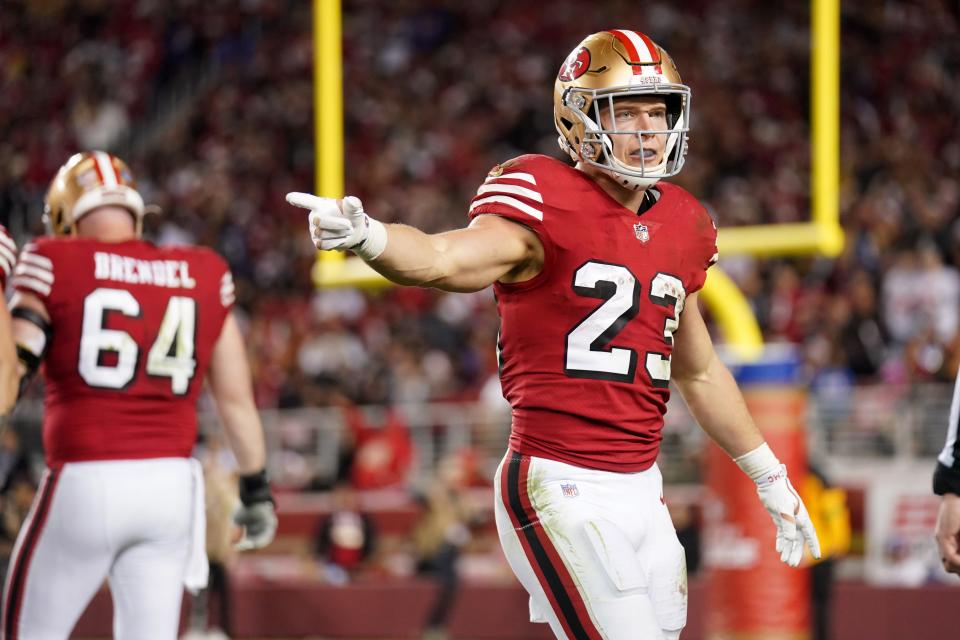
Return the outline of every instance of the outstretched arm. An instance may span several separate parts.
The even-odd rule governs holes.
[[[311,238],[319,249],[353,250],[376,270],[392,281],[404,285],[427,286],[449,291],[478,291],[497,281],[514,282],[528,279],[539,273],[543,263],[543,247],[535,233],[524,226],[493,215],[478,216],[467,228],[438,234],[428,234],[409,226],[397,224],[384,225],[368,216],[357,198],[349,197],[341,201],[299,193],[291,193],[286,197],[290,203],[310,210],[309,221]]]
[[[805,540],[815,558],[820,558],[819,542],[805,506],[787,476],[787,471],[764,441],[747,410],[746,404],[732,375],[718,357],[698,307],[698,294],[694,293],[687,298],[679,329],[675,334],[671,376],[701,428],[731,456],[738,465],[756,484],[760,500],[772,518],[777,529],[776,548],[783,562],[795,567],[800,564]]]

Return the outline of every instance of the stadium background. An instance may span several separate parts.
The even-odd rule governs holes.
[[[460,586],[447,625],[451,637],[546,637],[541,627],[518,627],[526,606],[497,550],[489,522],[489,479],[504,445],[507,424],[495,376],[496,315],[490,293],[446,295],[418,289],[313,289],[310,274],[315,257],[302,214],[282,200],[288,190],[310,190],[314,179],[312,44],[310,2],[45,0],[0,3],[0,219],[21,242],[41,232],[41,197],[56,168],[78,148],[110,149],[131,163],[146,198],[163,212],[148,219],[147,234],[159,242],[196,242],[216,247],[230,261],[271,449],[270,469],[280,495],[281,535],[267,552],[228,560],[234,637],[269,637],[279,628],[291,636],[416,637],[426,627],[441,572],[419,573],[435,532],[457,530]],[[938,568],[930,534],[937,503],[927,489],[934,456],[942,444],[952,379],[960,361],[960,146],[956,134],[960,104],[960,14],[955,3],[938,0],[872,2],[843,1],[841,46],[840,215],[847,242],[841,256],[764,259],[722,254],[720,264],[745,294],[767,342],[794,345],[809,396],[808,447],[818,468],[845,491],[852,532],[850,551],[837,561],[833,627],[835,638],[911,638],[948,629],[944,601],[960,594]],[[467,203],[490,166],[522,152],[558,154],[552,124],[552,81],[558,64],[585,33],[613,26],[644,29],[671,52],[694,96],[690,156],[677,181],[704,201],[720,227],[807,221],[810,215],[810,12],[805,3],[728,2],[524,2],[429,0],[343,0],[343,54],[346,188],[379,218],[437,231],[463,225]],[[701,532],[703,438],[677,401],[670,406],[662,463],[678,525],[693,547]],[[3,488],[4,537],[13,538],[38,467],[39,384],[35,386],[2,445],[2,459],[16,470]],[[359,569],[333,570],[314,552],[318,526],[335,503],[356,502],[376,522],[375,548]],[[703,638],[702,574],[692,571],[690,639]],[[99,598],[78,633],[101,636],[108,598]],[[217,428],[211,423],[201,455],[215,460]]]

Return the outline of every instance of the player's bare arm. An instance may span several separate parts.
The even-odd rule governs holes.
[[[763,440],[748,411],[744,400],[732,375],[716,354],[708,331],[698,307],[699,292],[688,295],[681,317],[680,328],[674,335],[674,346],[671,364],[671,377],[700,426],[722,448],[733,458],[743,455],[763,444]]]
[[[0,295],[0,429],[3,425],[17,400],[19,377],[16,350],[12,335],[10,310],[5,299]],[[0,224],[0,292],[4,289],[16,263],[17,246],[4,227]]]
[[[252,380],[243,339],[236,321],[232,315],[227,315],[220,335],[214,348],[208,373],[208,381],[230,445],[237,460],[239,473],[246,474],[258,472],[264,468],[266,461],[264,438],[258,411],[253,397]]]
[[[369,264],[388,279],[401,284],[427,286],[449,291],[469,292],[480,290],[496,282],[517,282],[530,279],[539,273],[543,263],[543,249],[536,235],[528,229],[514,222],[492,215],[476,217],[467,228],[431,235],[405,225],[388,225],[389,242],[383,254]]]
[[[820,557],[819,543],[805,506],[787,476],[787,470],[764,441],[750,416],[736,382],[726,366],[719,360],[698,307],[698,293],[688,295],[684,310],[681,315],[680,329],[674,335],[671,376],[696,420],[708,435],[731,456],[738,465],[756,484],[760,500],[772,518],[777,529],[775,548],[781,555],[781,561],[795,567],[799,565],[806,541],[815,557]]]
[[[309,219],[311,238],[319,249],[353,250],[376,270],[392,281],[404,285],[428,286],[448,291],[468,292],[480,290],[496,282],[520,282],[534,277],[542,269],[544,252],[542,245],[534,232],[520,224],[492,215],[479,216],[467,228],[436,234],[428,234],[409,226],[397,224],[383,224],[367,216],[357,198],[349,197],[341,201],[297,193],[287,195],[289,203],[311,210]]]
[[[933,477],[932,487],[935,494],[941,497],[934,533],[942,565],[946,571],[960,575],[960,456],[958,456],[958,425],[955,419],[960,401],[960,395],[955,391],[951,408],[946,438],[943,448],[938,456]],[[956,387],[960,390],[960,375],[955,382]]]
[[[938,513],[935,530],[935,538],[943,566],[946,571],[960,575],[960,496],[952,493],[943,494]]]
[[[5,420],[15,403],[18,395],[19,377],[19,366],[12,334],[12,324],[10,314],[5,302],[0,299],[0,420]]]
[[[236,546],[238,550],[257,549],[265,546],[273,540],[277,526],[274,504],[266,474],[266,450],[260,418],[254,399],[251,373],[248,364],[245,345],[238,325],[232,314],[228,314],[212,354],[208,375],[208,381],[232,451],[236,457],[240,474],[239,485],[241,505],[233,519],[243,530],[243,536]]]

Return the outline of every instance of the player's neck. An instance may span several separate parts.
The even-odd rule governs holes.
[[[77,236],[92,239],[102,242],[117,243],[136,239],[136,233],[131,214],[124,209],[113,207],[105,207],[92,211],[77,222]]]
[[[121,233],[110,231],[104,231],[106,232],[90,234],[92,233],[78,234],[77,237],[90,239],[106,243],[120,243],[134,240],[138,237],[133,233]]]

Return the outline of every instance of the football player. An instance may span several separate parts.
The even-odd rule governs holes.
[[[139,238],[145,205],[126,163],[105,152],[85,152],[72,156],[55,177],[45,197],[45,220],[50,235],[23,247],[13,274],[13,331],[24,377],[28,378],[42,365],[45,385],[44,446],[47,467],[29,515],[20,530],[8,568],[2,604],[2,637],[65,639],[93,596],[107,577],[114,602],[114,637],[131,639],[176,638],[183,587],[194,590],[205,585],[207,577],[202,472],[190,455],[197,435],[196,401],[206,378],[239,468],[241,506],[236,519],[245,529],[238,546],[249,548],[267,545],[275,534],[276,518],[265,468],[265,447],[242,336],[233,315],[234,285],[226,262],[212,250],[196,247],[161,248]]]
[[[946,571],[960,575],[960,437],[958,437],[958,426],[960,426],[960,376],[958,374],[951,408],[945,445],[939,455],[933,478],[933,493],[942,496],[935,528],[935,537],[943,566]]]
[[[16,263],[17,247],[4,226],[0,225],[0,432],[4,428],[17,398],[19,381],[16,352],[12,338],[11,319],[4,292],[9,278]]]
[[[640,31],[612,30],[591,34],[574,49],[560,69],[555,82],[554,117],[561,147],[573,160],[574,166],[540,155],[524,155],[493,167],[469,207],[469,227],[431,236],[404,225],[384,225],[369,216],[355,196],[340,201],[294,192],[287,196],[289,203],[308,209],[310,236],[319,249],[352,250],[392,282],[470,292],[494,285],[501,322],[499,349],[502,389],[513,410],[508,451],[497,472],[495,511],[501,542],[510,565],[530,595],[531,619],[549,623],[557,638],[678,638],[687,616],[685,559],[662,497],[662,478],[656,463],[671,379],[677,386],[700,425],[756,483],[760,499],[776,523],[776,551],[789,566],[798,566],[806,542],[818,557],[817,538],[803,504],[781,464],[755,427],[733,377],[717,357],[698,305],[698,292],[717,256],[716,229],[704,207],[683,189],[660,180],[677,174],[684,165],[692,95],[666,52]]]

